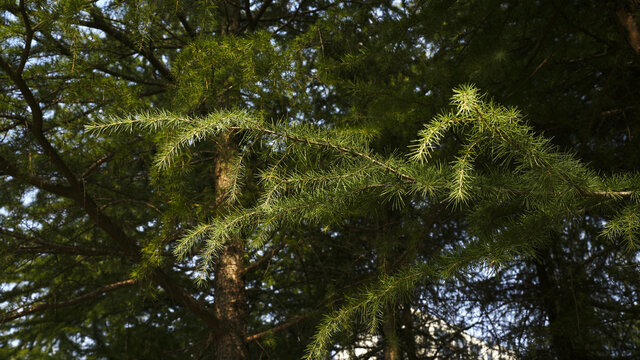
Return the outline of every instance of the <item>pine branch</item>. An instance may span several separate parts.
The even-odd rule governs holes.
[[[636,205],[625,208],[618,216],[608,222],[607,223],[602,231],[602,235],[611,240],[616,240],[621,237],[626,243],[627,249],[634,250],[638,248],[637,238],[640,233],[640,205]]]
[[[469,184],[473,179],[471,173],[473,169],[473,164],[476,154],[475,148],[485,140],[485,138],[480,138],[478,139],[474,139],[471,143],[466,145],[462,150],[462,154],[456,158],[453,164],[454,176],[452,183],[452,190],[449,196],[449,200],[457,204],[466,203],[470,196],[469,190],[470,186]]]
[[[174,116],[168,113],[161,111],[153,113],[144,113],[124,118],[117,118],[113,117],[104,119],[98,119],[84,127],[86,130],[98,134],[108,134],[121,133],[130,134],[136,131],[142,131],[152,133],[167,130],[175,130],[181,128],[181,126],[189,126],[194,123],[194,120],[184,117]]]
[[[423,163],[427,161],[431,154],[443,137],[447,130],[449,130],[455,121],[453,114],[443,114],[439,115],[429,123],[425,127],[419,134],[420,138],[416,140],[413,146],[414,149],[410,159],[415,162]]]
[[[246,341],[249,342],[256,341],[264,337],[270,336],[276,333],[287,329],[303,321],[316,314],[312,312],[306,312],[306,313],[292,317],[286,321],[278,324],[271,328],[267,330],[257,333],[251,335],[246,337]]]
[[[32,174],[25,173],[12,164],[6,159],[0,155],[0,171],[5,174],[24,181],[29,184],[34,186],[39,189],[47,191],[57,195],[69,198],[73,197],[72,188],[54,183],[48,180]]]
[[[263,127],[258,128],[258,130],[264,133],[275,135],[292,141],[323,148],[336,150],[350,155],[364,159],[375,165],[379,166],[403,179],[414,183],[417,180],[411,176],[404,173],[385,162],[377,159],[369,153],[357,150],[344,145],[333,143],[329,141],[321,141],[314,139],[295,135],[285,132],[270,129]]]
[[[27,236],[7,229],[0,228],[0,234],[12,237],[23,242],[16,247],[9,247],[10,251],[15,253],[46,254],[61,254],[74,255],[97,256],[103,256],[114,255],[122,257],[127,256],[123,252],[106,248],[82,247],[56,243],[44,240],[39,238]],[[25,243],[32,243],[38,245],[29,245]]]
[[[108,21],[98,6],[93,5],[89,11],[91,17],[91,21],[78,21],[81,25],[100,30],[109,36],[115,39],[132,50],[146,58],[153,67],[166,79],[171,82],[175,82],[175,79],[169,68],[157,57],[149,46],[143,47],[139,46],[124,33]]]
[[[243,271],[243,275],[244,275],[252,271],[261,266],[265,263],[269,261],[281,250],[285,247],[285,244],[280,244],[276,246],[270,251],[257,260],[245,267]]]
[[[386,305],[406,296],[409,291],[419,282],[430,276],[433,272],[431,265],[421,264],[412,267],[393,276],[383,276],[375,286],[362,289],[360,296],[349,298],[341,308],[325,316],[311,342],[307,347],[305,358],[309,360],[326,358],[328,354],[328,345],[332,337],[340,331],[345,329],[356,316],[366,314],[369,322],[369,330],[374,332],[378,325],[379,316]]]
[[[60,302],[49,303],[45,303],[34,305],[24,308],[15,309],[0,315],[0,324],[20,318],[34,313],[51,309],[58,309],[72,306],[95,298],[109,292],[134,285],[137,280],[129,279],[104,286],[86,294]]]
[[[21,55],[20,62],[17,68],[17,73],[22,73],[28,60],[31,49],[33,38],[35,31],[31,24],[30,18],[27,12],[24,0],[20,0],[19,5],[20,14],[22,15],[25,31],[25,37],[24,41],[25,45],[23,51]]]
[[[515,256],[531,256],[533,247],[541,243],[552,222],[545,217],[563,219],[590,197],[606,197],[614,200],[637,197],[637,179],[606,180],[596,175],[572,156],[558,151],[547,139],[534,133],[515,109],[508,109],[485,101],[476,88],[469,85],[455,90],[451,102],[456,108],[453,112],[436,118],[421,132],[408,161],[389,156],[384,157],[369,151],[368,139],[308,125],[272,124],[243,111],[218,112],[202,118],[184,118],[169,114],[142,114],[134,118],[113,120],[93,125],[91,129],[98,132],[167,130],[175,133],[162,146],[155,163],[160,170],[170,167],[178,156],[196,143],[225,133],[240,132],[248,144],[262,143],[281,157],[275,165],[261,173],[262,195],[254,208],[236,210],[226,216],[195,228],[182,239],[174,251],[182,259],[200,242],[204,243],[199,267],[201,282],[206,280],[212,263],[224,243],[244,232],[252,234],[252,246],[261,246],[269,233],[283,227],[302,223],[320,224],[341,219],[344,211],[364,201],[387,201],[400,199],[399,204],[408,196],[436,196],[441,189],[449,189],[448,200],[477,212],[488,203],[495,207],[497,201],[509,201],[530,213],[516,214],[513,221],[499,223],[494,230],[434,259],[428,264],[418,264],[393,276],[383,276],[377,285],[364,289],[361,295],[348,300],[342,308],[325,318],[307,351],[307,358],[325,357],[331,336],[345,327],[352,318],[359,315],[366,317],[371,331],[376,329],[386,306],[409,294],[415,285],[430,278],[447,278],[473,266],[505,263]],[[447,132],[458,128],[464,142],[457,158],[449,166],[426,163]],[[635,212],[628,212],[606,230],[613,236],[637,233]],[[473,162],[480,153],[491,154],[494,167],[489,172],[476,169]],[[316,164],[310,171],[307,158],[318,154],[334,156],[328,165]],[[524,228],[540,236],[525,239],[520,236]],[[242,165],[242,155],[238,160],[238,166]]]

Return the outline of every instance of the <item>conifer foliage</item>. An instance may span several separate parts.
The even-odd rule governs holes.
[[[232,131],[242,134],[248,152],[254,148],[250,144],[261,143],[260,151],[267,151],[277,161],[259,174],[262,193],[255,207],[238,209],[221,220],[200,224],[179,240],[174,252],[181,259],[202,241],[201,281],[205,279],[223,243],[241,237],[250,239],[252,246],[259,248],[280,229],[306,225],[322,226],[337,219],[345,209],[371,204],[390,202],[400,207],[419,202],[430,203],[444,202],[448,205],[468,209],[474,232],[453,251],[443,254],[430,264],[416,264],[396,275],[385,277],[378,284],[353,298],[342,308],[326,317],[308,350],[308,359],[327,357],[332,334],[357,315],[367,315],[370,331],[375,332],[386,307],[401,298],[420,282],[452,276],[461,270],[484,265],[497,268],[519,256],[533,256],[537,247],[542,246],[552,229],[562,227],[564,221],[586,210],[597,211],[607,202],[605,215],[614,218],[602,231],[614,239],[624,233],[629,249],[637,246],[636,238],[640,220],[633,216],[638,205],[640,180],[637,176],[613,177],[600,176],[569,154],[558,151],[548,139],[534,133],[517,110],[493,103],[473,85],[465,85],[455,90],[450,102],[453,109],[442,114],[426,124],[408,157],[382,156],[372,151],[366,139],[355,133],[316,126],[268,121],[245,111],[219,112],[202,118],[182,117],[166,113],[141,115],[95,123],[87,129],[99,133],[146,131],[166,131],[170,133],[161,144],[154,163],[159,171],[168,169],[197,142]],[[431,157],[449,130],[457,133],[461,143],[457,156],[443,163],[431,162]],[[502,213],[504,220],[489,222],[485,218],[489,211],[506,206],[512,213]],[[480,155],[487,158],[480,168],[474,164]],[[307,159],[331,159],[325,166]],[[239,154],[236,163],[241,169],[243,154]],[[618,208],[611,214],[610,207]]]
[[[0,358],[161,359],[274,359],[329,358],[339,354],[363,359],[478,358],[466,331],[490,346],[522,359],[640,358],[640,273],[638,265],[640,136],[638,30],[640,7],[635,0],[542,2],[479,0],[462,1],[190,0],[0,0]]]

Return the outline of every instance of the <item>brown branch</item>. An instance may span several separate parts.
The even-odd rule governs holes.
[[[0,170],[9,175],[26,182],[41,189],[72,200],[76,201],[92,220],[110,236],[129,256],[138,261],[141,259],[137,245],[130,240],[123,231],[113,224],[109,218],[105,216],[92,199],[86,195],[84,186],[75,181],[74,186],[68,187],[59,185],[31,174],[24,174],[0,155]]]
[[[126,203],[135,203],[142,204],[148,207],[153,210],[160,215],[162,215],[162,213],[156,206],[149,202],[144,200],[131,198],[117,199],[105,198],[101,198],[98,200],[108,200],[108,202],[103,204],[99,209],[103,210],[117,204]]]
[[[0,141],[5,139],[6,138],[8,132],[22,125],[22,122],[18,121],[16,121],[16,122],[8,124],[7,126],[0,128],[0,135],[3,137]],[[9,118],[11,117],[4,115],[0,114],[0,118],[10,119]],[[24,122],[24,119],[19,119],[21,118],[17,116],[16,115],[15,120],[23,120]]]
[[[208,325],[214,333],[218,334],[224,331],[217,318],[211,313],[207,307],[200,303],[180,286],[166,273],[159,268],[155,268],[151,274],[151,278],[155,283],[159,285],[178,303],[184,306]],[[141,261],[140,251],[136,243],[133,241],[102,212],[91,198],[88,197],[76,200],[96,224],[106,232],[124,250],[137,262]]]
[[[12,249],[11,253],[31,253],[54,254],[78,255],[93,256],[104,256],[108,255],[123,256],[127,256],[124,253],[106,248],[81,247],[55,243],[32,237],[12,231],[0,228],[0,234],[12,237],[21,241],[39,245],[20,244],[17,248]]]
[[[175,80],[168,67],[161,61],[157,58],[149,46],[143,47],[138,46],[124,33],[108,22],[98,7],[94,5],[89,12],[92,18],[92,21],[81,21],[80,24],[86,26],[100,30],[117,40],[124,45],[140,54],[148,60],[151,64],[163,77],[172,82]]]
[[[31,246],[27,245],[21,245],[10,253],[16,254],[45,254],[68,255],[97,256],[126,256],[126,254],[115,251],[111,251],[104,249],[86,248],[74,246],[65,246],[51,243],[45,246],[39,246],[35,245]]]
[[[583,191],[582,194],[589,197],[629,197],[636,193],[635,191]]]
[[[329,148],[358,157],[362,158],[380,167],[406,181],[413,183],[419,182],[417,179],[396,169],[373,157],[369,154],[365,152],[360,152],[356,150],[339,145],[333,144],[329,142],[325,141],[312,140],[300,137],[284,132],[269,129],[256,123],[255,127],[232,126],[228,128],[231,130],[257,130],[264,133],[273,135],[301,143],[314,146]]]
[[[617,114],[622,113],[624,114],[627,110],[631,110],[637,108],[637,106],[634,105],[628,106],[622,108],[605,111],[601,112],[599,116],[604,117]]]
[[[138,78],[132,75],[117,71],[109,68],[105,65],[96,64],[98,65],[93,65],[93,69],[94,69],[117,78],[121,78],[138,84],[166,87],[172,86],[172,84],[164,81],[149,79]],[[36,37],[41,43],[54,44],[56,49],[69,58],[73,58],[74,55],[69,45],[63,42],[63,40],[55,38],[49,34],[42,34],[46,39],[39,39]],[[124,57],[138,53],[136,50],[130,53],[132,54],[121,55]]]
[[[30,174],[24,174],[2,157],[0,157],[0,169],[7,174],[24,181],[39,188],[73,200],[78,204],[97,226],[107,233],[126,254],[136,262],[141,262],[140,250],[136,243],[126,235],[122,229],[115,225],[109,217],[104,214],[91,197],[86,194],[84,185],[78,182],[73,174],[67,178],[73,185],[69,187],[64,187]],[[159,269],[154,269],[151,276],[154,282],[160,285],[175,300],[200,318],[216,333],[222,332],[222,328],[214,315],[205,306],[201,304],[191,295],[178,285],[168,275]],[[61,166],[67,169],[66,164],[58,157]]]
[[[35,117],[42,117],[42,112],[37,100],[35,98],[30,90],[24,81],[19,72],[16,71],[11,64],[2,57],[0,57],[0,67],[9,77],[14,83],[22,94]]]
[[[78,186],[78,181],[73,172],[62,159],[44,135],[43,130],[43,113],[38,100],[37,100],[19,72],[0,56],[0,66],[7,74],[17,87],[31,110],[32,120],[30,124],[26,123],[30,129],[32,134],[50,160],[69,182],[72,187]]]
[[[258,10],[254,17],[252,14],[250,8],[250,1],[246,0],[245,3],[245,10],[247,17],[248,27],[250,31],[255,30],[257,24],[261,19],[268,8],[272,4],[272,0],[266,0],[261,6]]]
[[[285,247],[285,245],[284,244],[280,244],[275,247],[267,254],[263,255],[262,257],[251,264],[249,265],[243,270],[242,275],[244,275],[263,265],[264,263],[268,261],[276,255],[279,251]]]
[[[50,181],[31,174],[26,174],[22,172],[15,166],[7,161],[4,157],[0,156],[0,171],[3,173],[12,177],[23,181],[38,188],[57,195],[68,198],[72,196],[72,190],[70,187],[57,184]]]
[[[552,176],[558,176],[563,181],[569,185],[583,197],[629,197],[637,192],[628,190],[624,191],[595,191],[587,190],[577,184],[564,172],[560,171],[556,173],[551,170],[544,162],[539,161],[539,159],[534,159],[537,167],[542,169]],[[515,141],[497,126],[493,125],[478,112],[478,118],[482,120],[489,129],[490,129],[511,146],[511,147],[525,156],[529,156],[526,149],[524,149]],[[520,191],[507,189],[509,191],[515,194],[521,193]]]
[[[31,48],[31,44],[33,39],[34,31],[29,20],[29,19],[24,2],[24,0],[21,0],[19,6],[20,12],[22,16],[26,32],[25,37],[25,43],[18,68],[18,72],[20,73],[24,70]]]
[[[567,183],[574,188],[579,194],[585,197],[596,198],[600,197],[613,198],[625,198],[633,196],[638,191],[588,191],[581,188],[571,182]],[[523,190],[510,188],[497,189],[490,187],[479,187],[478,190],[482,192],[498,190],[516,196],[522,196],[529,193]]]
[[[26,117],[17,114],[5,113],[0,113],[0,118],[15,120],[21,121],[19,123],[8,125],[10,126],[0,129],[0,132],[5,132],[10,130],[14,128],[21,123],[28,121]]]
[[[87,179],[90,175],[96,169],[102,164],[112,158],[115,154],[116,153],[112,152],[107,154],[106,154],[89,165],[85,171],[80,177],[83,180]]]
[[[250,0],[245,0],[244,5],[244,10],[246,14],[248,26],[251,31],[255,27],[255,23],[251,10],[251,4]]]
[[[181,24],[189,36],[189,37],[193,38],[197,37],[195,32],[188,22],[184,14],[180,12],[177,16]]]
[[[149,85],[166,87],[173,86],[173,84],[166,82],[157,80],[149,79],[138,78],[131,75],[120,72],[113,70],[101,65],[94,66],[94,70],[95,69],[109,75],[113,76],[117,78],[121,78],[138,84],[142,84]]]
[[[270,7],[273,1],[271,0],[266,0],[258,10],[258,11],[256,14],[253,18],[255,21],[259,21],[264,15],[264,14],[268,8],[269,7]]]
[[[322,313],[326,307],[344,298],[344,293],[347,288],[361,285],[364,279],[361,279],[342,289],[337,293],[324,299],[318,304],[317,304],[315,309],[307,312],[306,313],[293,316],[288,320],[273,327],[267,330],[245,337],[246,342],[256,341],[261,338],[268,336],[277,332],[285,330],[310,317]],[[367,276],[367,278],[371,278],[373,276]]]
[[[250,342],[255,341],[259,339],[273,334],[280,331],[285,330],[295,325],[311,316],[316,314],[316,312],[309,312],[304,314],[295,316],[285,322],[275,326],[267,330],[251,335],[250,335],[245,338],[246,342]]]
[[[162,287],[168,294],[172,298],[180,304],[184,306],[189,310],[197,317],[204,321],[215,335],[221,335],[225,330],[218,319],[210,312],[208,308],[199,303],[194,297],[179,286],[165,273],[160,269],[156,268],[151,275],[151,279]]]
[[[0,168],[13,176],[19,176],[33,185],[64,197],[75,200],[98,226],[106,232],[118,243],[121,248],[135,259],[140,260],[139,250],[133,241],[127,238],[123,231],[113,224],[110,219],[103,214],[93,200],[87,196],[84,184],[80,182],[74,173],[67,165],[43,134],[43,114],[38,102],[20,74],[16,72],[10,64],[0,57],[0,66],[9,76],[19,89],[32,111],[32,123],[29,127],[38,144],[43,148],[44,152],[53,164],[64,176],[71,186],[65,187],[53,184],[46,180],[30,175],[23,174],[6,160],[0,157]]]
[[[81,296],[60,302],[45,303],[29,306],[28,308],[20,309],[15,309],[4,314],[0,318],[0,324],[20,318],[37,312],[52,309],[57,309],[72,306],[88,300],[93,299],[108,292],[114,291],[126,287],[133,285],[136,281],[132,279],[122,281],[107,285]]]
[[[26,178],[32,185],[55,194],[75,200],[83,209],[87,213],[94,223],[109,235],[128,256],[137,262],[141,261],[140,251],[135,243],[101,211],[90,197],[81,195],[79,199],[73,188],[63,187],[50,183],[45,180],[31,176]],[[160,269],[154,269],[151,275],[152,280],[159,285],[178,303],[184,306],[207,324],[211,328],[214,333],[218,334],[223,331],[216,317],[203,305],[198,302],[194,297],[179,286],[169,276]],[[15,171],[8,173],[6,169],[17,170],[0,157],[0,169],[2,169],[10,175],[15,177],[25,179],[24,175],[19,172]]]
[[[542,62],[538,64],[534,70],[528,77],[521,81],[517,87],[507,95],[506,94],[505,99],[508,99],[516,93],[520,91],[536,74],[551,58],[553,54],[551,54],[544,58]]]

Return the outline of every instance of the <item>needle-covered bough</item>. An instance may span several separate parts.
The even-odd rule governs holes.
[[[504,107],[486,99],[475,87],[468,85],[454,90],[450,109],[426,124],[407,155],[380,155],[369,149],[370,138],[358,132],[307,124],[303,122],[270,121],[245,110],[215,112],[203,117],[191,117],[163,112],[139,114],[124,118],[107,119],[87,126],[90,131],[104,136],[113,133],[166,132],[155,159],[156,170],[163,171],[182,163],[177,160],[197,142],[224,134],[241,136],[234,182],[226,199],[232,203],[242,189],[243,161],[249,151],[268,152],[273,160],[260,174],[261,196],[254,206],[247,208],[238,207],[221,219],[196,226],[179,241],[174,251],[177,257],[185,258],[197,244],[200,248],[202,280],[206,278],[217,253],[225,242],[243,235],[251,246],[260,247],[279,229],[301,226],[320,226],[344,216],[346,209],[370,202],[392,202],[397,206],[423,206],[447,204],[465,210],[469,236],[461,241],[459,246],[427,263],[417,263],[395,274],[386,276],[347,300],[341,308],[326,316],[308,349],[308,358],[321,358],[326,354],[332,335],[341,330],[356,316],[363,316],[372,331],[376,329],[386,305],[412,293],[416,284],[452,275],[476,266],[499,266],[519,256],[532,256],[548,237],[551,230],[562,226],[565,220],[588,211],[604,218],[602,234],[616,241],[622,238],[631,249],[636,246],[636,236],[640,228],[639,176],[635,174],[600,175],[570,154],[559,151],[548,139],[534,133],[516,109]],[[450,132],[455,133],[460,142],[456,157],[433,160]]]

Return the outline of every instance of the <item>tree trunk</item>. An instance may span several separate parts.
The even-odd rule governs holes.
[[[375,233],[376,239],[376,249],[380,257],[378,267],[381,274],[389,274],[393,272],[398,264],[393,264],[401,257],[401,253],[394,240],[394,232],[393,215],[388,208],[383,216],[377,220],[377,229]],[[395,304],[388,304],[385,309],[382,325],[382,330],[383,350],[384,360],[400,360],[402,355],[400,340],[398,333],[398,328],[396,319],[399,313],[399,307]]]
[[[400,351],[400,346],[399,339],[397,333],[395,316],[397,310],[395,306],[388,306],[384,316],[383,329],[384,351],[384,360],[400,360],[401,356]]]
[[[539,292],[542,299],[542,305],[548,319],[551,338],[551,347],[558,360],[562,360],[581,359],[588,360],[592,358],[581,336],[580,330],[577,325],[579,315],[575,313],[576,304],[572,300],[573,298],[564,287],[563,281],[559,281],[552,275],[554,264],[548,249],[541,252],[539,259],[535,261],[535,267],[539,282]]]
[[[401,324],[400,337],[402,340],[402,345],[406,352],[406,360],[417,360],[417,354],[416,337],[414,331],[413,321],[413,317],[411,311],[411,304],[408,300],[404,305],[401,311]]]
[[[244,241],[240,239],[231,239],[224,247],[215,264],[214,273],[214,311],[223,328],[223,333],[213,339],[213,344],[217,360],[245,360],[248,356],[246,340],[247,314],[247,307],[244,281],[243,276]],[[227,205],[226,193],[233,181],[231,175],[235,145],[231,134],[224,134],[219,140],[218,155],[216,159],[216,204],[223,214]]]
[[[233,241],[226,246],[220,256],[215,269],[214,276],[215,313],[222,325],[224,333],[216,337],[213,342],[216,359],[221,360],[243,360],[248,358],[246,340],[247,308],[244,281],[242,277],[244,247],[241,241]]]
[[[223,334],[214,338],[213,343],[216,360],[243,360],[248,358],[248,352],[246,338],[248,317],[247,302],[243,277],[244,267],[244,241],[240,239],[231,239],[223,248],[214,266],[214,311],[223,328]],[[215,161],[216,181],[216,202],[219,214],[224,214],[229,206],[226,195],[232,184],[233,159],[236,149],[236,144],[231,133],[225,133],[218,140],[218,154]],[[240,30],[240,6],[227,1],[220,7],[221,23],[221,34],[229,36],[236,36]],[[223,99],[218,99],[220,107],[227,108],[235,101],[228,96]]]

